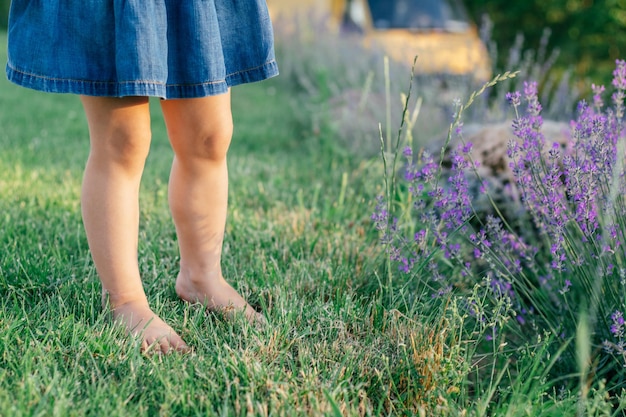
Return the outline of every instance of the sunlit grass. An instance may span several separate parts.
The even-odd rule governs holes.
[[[0,82],[0,170],[0,241],[4,247],[0,257],[0,415],[316,415],[331,414],[368,415],[415,410],[427,401],[420,384],[420,369],[437,369],[421,350],[424,331],[438,347],[424,347],[445,356],[442,336],[429,329],[430,318],[404,301],[399,291],[396,305],[381,300],[382,291],[377,282],[379,249],[369,221],[373,198],[380,186],[378,161],[361,161],[342,151],[333,138],[308,128],[309,117],[277,80],[234,89],[233,101],[236,129],[229,162],[231,180],[230,207],[224,253],[224,271],[229,280],[256,306],[264,310],[272,327],[256,332],[243,323],[228,323],[200,308],[180,303],[173,290],[178,257],[166,196],[171,153],[157,101],[153,101],[153,142],[141,190],[140,268],[149,299],[156,312],[166,319],[195,350],[188,356],[147,357],[113,325],[100,307],[99,286],[82,227],[79,201],[83,166],[88,152],[88,132],[77,97],[38,93],[18,88],[4,80]]]
[[[229,159],[230,201],[223,260],[225,275],[252,304],[265,312],[271,325],[260,332],[241,322],[228,323],[198,307],[180,303],[172,287],[179,259],[167,202],[167,181],[172,157],[157,99],[152,101],[153,141],[141,189],[140,268],[150,303],[193,347],[192,355],[144,356],[100,308],[100,289],[82,227],[79,205],[82,170],[88,151],[87,127],[77,97],[33,92],[0,81],[0,243],[4,249],[0,254],[0,415],[108,415],[269,415],[570,416],[580,410],[578,393],[558,386],[550,375],[561,353],[548,348],[554,340],[543,334],[531,334],[513,350],[499,337],[485,343],[489,323],[477,323],[454,297],[432,299],[416,280],[389,279],[389,267],[371,218],[378,196],[384,192],[384,162],[364,151],[377,141],[378,122],[399,123],[398,96],[393,104],[374,99],[373,106],[384,115],[384,106],[391,106],[394,121],[375,120],[373,115],[359,114],[351,122],[364,123],[354,135],[343,138],[332,97],[351,97],[367,84],[369,74],[356,66],[370,61],[335,54],[330,62],[319,61],[295,83],[290,68],[301,68],[313,54],[324,55],[324,51],[300,46],[283,53],[287,76],[233,90],[235,133]],[[444,118],[428,116],[449,110],[439,97],[432,114],[424,107],[415,126],[415,147],[421,146],[433,135],[419,130],[422,126],[435,132]],[[588,415],[610,415],[616,408],[602,384],[596,384],[588,394]],[[394,91],[402,89],[410,74],[392,72]],[[353,65],[348,75],[331,66],[337,60],[343,69],[347,60]],[[342,95],[342,77],[349,75],[349,92]]]

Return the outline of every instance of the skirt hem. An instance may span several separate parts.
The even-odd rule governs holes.
[[[128,81],[100,81],[54,78],[39,74],[34,74],[23,71],[8,62],[6,69],[7,78],[12,82],[23,87],[45,92],[56,93],[65,93],[92,96],[117,97],[134,96],[151,96],[169,99],[197,98],[226,93],[230,87],[242,84],[261,81],[278,75],[278,66],[274,59],[260,66],[229,74],[223,80],[184,84],[167,84],[167,82],[138,80]]]

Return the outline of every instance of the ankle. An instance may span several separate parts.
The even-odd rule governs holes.
[[[143,305],[148,306],[147,298],[142,290],[140,293],[134,292],[114,292],[103,289],[102,292],[102,306],[107,307],[112,311],[130,305]]]
[[[195,285],[200,285],[205,284],[208,282],[215,282],[223,279],[221,268],[209,267],[200,267],[194,268],[181,266],[177,279],[177,281],[183,281],[190,284]]]

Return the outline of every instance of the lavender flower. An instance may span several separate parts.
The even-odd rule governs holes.
[[[610,327],[610,331],[613,336],[619,339],[624,338],[625,326],[625,320],[622,311],[615,311],[611,316],[612,324]]]
[[[382,197],[378,197],[377,202],[376,208],[374,212],[371,217],[377,230],[382,231],[386,231],[388,224],[389,214],[387,210],[387,205]]]
[[[604,106],[604,102],[602,98],[602,93],[604,93],[605,89],[604,85],[596,86],[598,85],[592,84],[593,98],[594,107],[596,111],[600,112],[603,106]]]
[[[569,292],[571,285],[572,287],[572,282],[568,279],[566,279],[564,285],[564,286],[559,292],[563,295],[568,292]]]
[[[621,90],[626,90],[626,60],[616,60],[616,68],[613,72],[613,79],[612,84],[616,89]]]
[[[621,120],[624,114],[624,102],[626,87],[626,61],[622,60],[616,60],[616,68],[613,73],[614,78],[613,79],[612,84],[617,90],[612,96],[613,101],[615,105],[616,118]]]
[[[513,107],[519,107],[521,104],[521,93],[519,92],[509,92],[508,94],[507,92],[505,97]]]

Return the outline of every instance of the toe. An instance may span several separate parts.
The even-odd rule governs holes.
[[[170,342],[173,349],[178,352],[183,353],[188,353],[191,351],[189,347],[182,339],[178,338],[180,340],[176,341]]]
[[[163,337],[158,341],[159,353],[166,354],[173,353],[173,349],[170,343],[170,341],[168,337]]]

